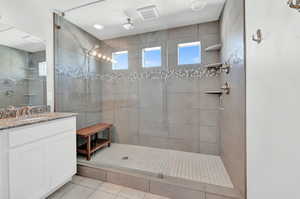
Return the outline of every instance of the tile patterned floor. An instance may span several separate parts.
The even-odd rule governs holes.
[[[78,156],[78,162],[88,165],[90,164],[98,166],[109,166],[128,169],[131,169],[139,171],[152,173],[156,175],[160,173],[165,176],[169,176],[191,180],[225,187],[229,188],[233,188],[233,185],[222,161],[220,157],[216,156],[197,153],[193,153],[171,150],[162,149],[140,146],[113,143],[110,148],[104,148],[93,155],[92,160],[88,161],[82,156]],[[128,159],[122,159],[122,157],[128,157]]]
[[[103,182],[96,180],[79,176],[74,176],[71,182],[68,183],[51,195],[46,199],[170,199],[165,197],[143,192],[129,188],[109,183]]]

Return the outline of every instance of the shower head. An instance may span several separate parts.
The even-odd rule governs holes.
[[[92,49],[91,47],[89,51],[92,51],[100,48],[100,46],[98,45],[93,46]]]
[[[101,47],[99,45],[95,45],[94,48],[95,49],[97,49]]]
[[[98,45],[96,45],[91,48],[87,50],[87,54],[90,54],[91,52],[95,52],[95,50],[100,48],[100,46]]]

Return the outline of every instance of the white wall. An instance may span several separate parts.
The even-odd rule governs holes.
[[[23,31],[43,39],[46,45],[46,57],[48,66],[47,89],[47,104],[54,108],[54,79],[53,48],[53,20],[51,12],[51,9],[38,9],[35,7],[33,2],[16,0],[0,0],[0,23],[8,24],[17,28]]]
[[[286,0],[246,0],[246,36],[247,54],[246,58],[247,94],[247,157],[248,199],[293,199],[300,198],[300,125],[300,55],[300,13],[287,7]],[[258,28],[262,29],[264,39],[262,43],[258,45],[251,40],[251,36]]]
[[[8,164],[4,164],[8,161],[8,147],[7,145],[8,135],[3,133],[0,133],[0,198],[3,199],[7,199],[8,197],[8,171],[7,173],[8,167],[7,169]]]

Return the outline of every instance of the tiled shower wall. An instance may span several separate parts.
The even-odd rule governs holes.
[[[245,83],[245,79],[244,39],[244,0],[228,0],[225,6],[221,22],[221,38],[223,45],[221,56],[223,62],[229,62],[231,66],[231,70],[229,74],[221,74],[221,82],[223,83],[227,81],[231,88],[230,94],[223,97],[222,105],[224,109],[221,113],[221,156],[235,186],[240,189],[241,193],[245,196],[246,188],[246,149],[245,110],[245,98],[246,92]]]
[[[218,123],[219,109],[219,97],[215,95],[210,95],[204,94],[204,90],[219,89],[219,77],[207,77],[201,80],[195,79],[188,79],[152,80],[146,79],[134,81],[127,80],[117,81],[103,81],[102,106],[102,111],[103,120],[109,122],[113,122],[115,126],[115,142],[179,150],[215,154],[219,154],[219,127]],[[129,71],[117,71],[120,73],[129,73],[151,71],[160,69],[161,68],[142,69],[142,49],[146,47],[162,46],[162,69],[170,69],[174,68],[178,69],[191,68],[187,66],[177,66],[177,44],[186,42],[201,41],[202,47],[202,63],[205,64],[219,62],[219,52],[204,52],[206,47],[219,43],[219,26],[218,22],[213,22],[205,24],[195,25],[155,32],[125,37],[103,41],[101,50],[104,54],[109,55],[113,52],[127,50],[129,53]],[[102,64],[102,73],[112,73],[111,64]],[[200,67],[196,65],[194,67]]]
[[[219,77],[206,77],[202,79],[172,79],[168,80],[150,79],[129,80],[125,78],[112,80],[93,80],[75,79],[62,75],[56,74],[56,111],[64,111],[79,112],[78,128],[85,127],[97,121],[114,123],[114,141],[120,143],[140,145],[146,146],[212,154],[219,154],[219,96],[203,94],[205,90],[220,89]],[[102,41],[97,40],[86,32],[60,18],[58,22],[61,27],[57,31],[56,41],[58,48],[56,48],[56,66],[63,67],[69,66],[87,68],[87,63],[81,48],[89,48],[100,42],[99,52],[110,57],[112,52],[128,50],[129,54],[129,70],[123,71],[112,71],[111,64],[95,60],[91,57],[89,68],[100,74],[110,74],[115,73],[127,76],[133,73],[157,70],[161,68],[143,69],[141,65],[141,49],[147,47],[162,46],[162,57],[163,69],[172,69],[196,68],[200,66],[177,66],[177,44],[183,42],[201,41],[202,47],[202,64],[220,62],[219,52],[204,52],[205,48],[220,42],[219,22],[215,22],[172,29]]]
[[[38,75],[37,74],[37,70],[35,71],[25,70],[29,67],[33,67],[37,69],[37,65],[33,65],[33,62],[43,59],[44,62],[46,57],[42,55],[46,53],[31,53],[1,45],[0,46],[0,61],[1,59],[0,68],[0,108],[5,108],[11,105],[18,106],[22,106],[30,104],[37,105],[41,105],[45,104],[43,98],[44,100],[44,89],[42,79],[36,80],[27,80],[26,78]],[[36,96],[25,96],[26,94],[35,92]],[[7,95],[7,91],[13,91],[11,95]],[[38,57],[40,59],[34,59]]]

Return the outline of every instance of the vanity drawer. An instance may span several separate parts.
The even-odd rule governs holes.
[[[14,147],[22,145],[27,143],[36,141],[45,138],[49,137],[66,132],[68,131],[76,133],[76,120],[75,116],[70,118],[58,119],[56,120],[30,125],[14,129],[12,129],[12,131],[8,133],[9,137],[9,147]]]

